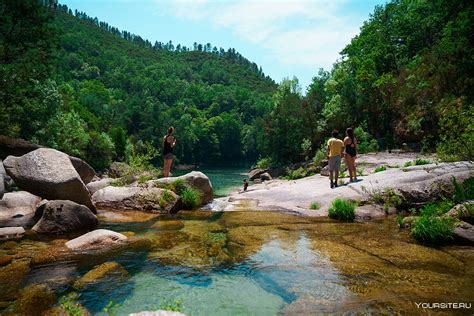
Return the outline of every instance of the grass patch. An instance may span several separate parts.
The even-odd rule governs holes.
[[[178,312],[183,312],[183,304],[181,299],[177,298],[178,299],[172,299],[166,300],[161,302],[159,306],[157,306],[156,310],[162,310]]]
[[[413,166],[413,162],[412,161],[408,161],[404,163],[404,167],[408,167]]]
[[[458,183],[454,177],[453,178],[452,180],[454,187],[453,201],[456,203],[459,203],[463,201],[468,200],[474,199],[474,177],[471,177],[465,180],[462,184]]]
[[[385,165],[381,165],[381,166],[376,167],[374,171],[374,173],[381,172],[387,170],[387,167]]]
[[[429,164],[432,162],[429,160],[419,158],[414,161],[414,165],[418,166],[419,165],[424,165]]]
[[[311,202],[310,207],[311,210],[318,210],[320,207],[319,203],[315,202]]]
[[[343,221],[350,222],[354,220],[355,218],[355,212],[354,212],[356,204],[353,202],[340,198],[338,198],[333,201],[331,206],[328,211],[330,219],[331,218],[332,218]]]
[[[436,216],[423,215],[416,221],[411,231],[412,236],[420,242],[424,244],[433,245],[440,245],[445,243],[453,239],[453,235],[454,227],[452,218],[444,218]]]
[[[66,311],[67,315],[74,316],[83,316],[88,315],[85,310],[83,306],[78,303],[77,300],[80,296],[76,293],[74,292],[60,298],[59,301],[59,305]]]
[[[371,193],[370,201],[377,204],[383,205],[385,213],[386,212],[387,212],[389,208],[389,207],[393,207],[398,208],[402,205],[404,201],[402,197],[395,192],[396,191],[391,188],[387,188],[382,191],[376,191]]]
[[[181,195],[183,191],[187,188],[187,184],[186,184],[185,180],[181,179],[178,179],[172,183],[172,190],[179,195]]]
[[[163,208],[167,206],[170,202],[174,201],[174,196],[167,190],[163,190],[165,191],[162,191],[161,195],[159,198],[159,205]]]
[[[200,205],[200,196],[198,192],[190,188],[186,188],[182,191],[181,196],[184,208],[189,209],[193,209]]]
[[[154,177],[152,175],[142,174],[138,177],[137,181],[139,184],[143,184],[150,180],[154,179]]]

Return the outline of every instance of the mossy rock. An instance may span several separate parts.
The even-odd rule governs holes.
[[[150,227],[151,229],[166,230],[178,230],[182,229],[185,226],[183,222],[179,220],[158,220]]]
[[[27,276],[30,270],[30,259],[24,259],[22,260],[16,260],[4,267],[0,269],[0,292],[2,297],[2,301],[10,301],[16,299],[18,296],[20,288],[20,285],[25,277]]]
[[[220,214],[215,212],[210,211],[194,210],[195,211],[189,210],[181,210],[177,213],[177,217],[178,219],[191,220],[210,220],[214,218]]]
[[[15,249],[19,244],[18,242],[14,241],[5,241],[7,242],[3,242],[0,246],[0,249],[9,250]]]
[[[47,310],[51,308],[56,302],[56,297],[53,291],[45,285],[39,284],[34,284],[26,287],[21,290],[18,300],[16,302],[15,310],[18,314],[29,315],[41,315]]]
[[[13,256],[7,255],[4,255],[0,256],[0,266],[4,266],[11,263],[13,259]]]
[[[180,244],[186,244],[190,238],[189,235],[181,231],[168,231],[154,232],[150,231],[144,236],[149,239],[151,243],[151,250],[164,249],[170,249]]]
[[[416,222],[419,218],[419,216],[407,216],[402,219],[401,226],[402,228],[406,228],[406,229],[410,228],[415,225]]]
[[[73,286],[76,289],[81,289],[91,284],[98,283],[103,279],[107,277],[115,277],[121,279],[128,277],[128,273],[121,265],[116,262],[106,262],[102,264],[95,267],[75,282]]]

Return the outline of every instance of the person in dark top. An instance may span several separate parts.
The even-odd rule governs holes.
[[[346,132],[346,136],[344,140],[344,147],[345,145],[344,153],[345,161],[348,168],[348,170],[350,178],[350,182],[358,181],[357,180],[357,176],[355,162],[357,154],[357,140],[355,136],[352,128],[347,128]]]
[[[243,190],[244,192],[247,191],[248,185],[247,179],[244,179],[243,182]]]
[[[173,135],[174,129],[173,127],[169,127],[166,136],[164,136],[163,141],[163,154],[164,162],[163,173],[163,177],[169,177],[169,175],[174,155],[173,154],[173,148],[174,148],[176,144],[176,140]]]

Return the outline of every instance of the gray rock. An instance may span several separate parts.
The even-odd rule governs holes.
[[[91,195],[94,195],[94,193],[108,186],[115,180],[111,178],[105,178],[97,181],[93,181],[87,184],[87,187]]]
[[[92,198],[97,207],[102,209],[123,210],[142,210],[154,212],[166,212],[173,213],[181,209],[181,198],[173,192],[168,190],[157,188],[129,187],[118,187],[108,186],[94,193]]]
[[[104,229],[98,229],[80,236],[65,243],[66,247],[73,251],[82,251],[95,250],[99,249],[103,250],[108,248],[112,248],[116,246],[120,246],[126,244],[127,238],[125,235],[112,231]]]
[[[86,184],[90,183],[96,174],[93,168],[88,164],[84,161],[79,158],[71,156],[69,156],[70,159],[73,166],[76,170],[80,176],[85,185]]]
[[[123,162],[113,162],[110,167],[109,170],[108,175],[113,178],[120,178],[129,175],[131,170],[131,167],[127,164]]]
[[[18,239],[22,237],[25,233],[26,232],[24,228],[22,227],[2,227],[4,228],[0,228],[0,241],[2,241],[14,239]]]
[[[250,181],[254,181],[256,179],[260,178],[260,176],[264,173],[268,172],[270,170],[266,169],[262,169],[256,168],[249,171],[248,176]]]
[[[169,184],[174,182],[179,179],[184,180],[187,184],[200,192],[201,196],[201,203],[206,204],[211,201],[212,201],[213,197],[213,190],[212,185],[208,177],[204,173],[196,171],[194,171],[178,177],[173,177],[163,178],[156,180],[151,180],[147,182],[149,187],[153,187],[160,184]]]
[[[469,200],[464,202],[463,202],[454,206],[451,210],[444,214],[443,217],[450,217],[462,220],[462,221],[473,222],[474,220],[474,211],[471,210],[474,209],[474,200]]]
[[[0,158],[0,199],[2,199],[5,192],[5,188],[6,172],[3,165],[3,162]]]
[[[329,175],[329,166],[327,165],[325,166],[321,169],[320,175],[321,174],[323,176],[324,176],[328,177]]]
[[[467,244],[474,245],[474,226],[468,223],[464,222],[459,222],[454,229],[454,237],[459,241]]]
[[[0,200],[0,226],[26,226],[32,224],[34,220],[34,215],[37,207],[42,199],[28,192],[24,191],[20,191],[16,192],[5,193],[2,200]]]
[[[10,156],[3,162],[7,173],[11,176],[17,185],[24,190],[50,200],[60,199],[65,200],[70,200],[80,204],[86,205],[90,210],[95,211],[89,192],[71,162],[68,155],[53,149],[40,148],[21,157],[16,157]]]
[[[272,180],[272,176],[267,172],[264,173],[260,175],[260,179],[263,181],[267,181]]]
[[[98,219],[87,207],[68,200],[56,200],[52,201],[48,201],[37,209],[37,216],[41,216],[41,217],[32,230],[41,234],[63,234],[74,231],[95,229],[98,224]]]

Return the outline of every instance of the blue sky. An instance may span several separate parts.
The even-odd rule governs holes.
[[[320,67],[330,71],[332,65],[339,57],[339,52],[359,32],[359,28],[376,6],[387,2],[383,0],[276,0],[271,1],[253,0],[223,0],[219,1],[203,0],[83,0],[59,0],[73,9],[77,9],[119,28],[139,35],[153,42],[158,41],[165,42],[172,40],[175,45],[179,43],[191,47],[194,42],[203,43],[210,43],[214,46],[226,48],[233,47],[245,57],[261,66],[266,74],[270,76],[279,83],[283,78],[296,76],[305,90]]]

